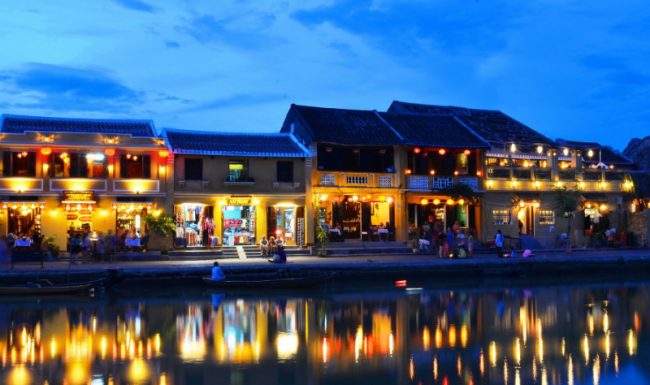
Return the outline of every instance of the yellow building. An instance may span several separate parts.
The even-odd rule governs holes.
[[[290,134],[249,134],[168,130],[166,135],[174,160],[173,213],[176,226],[175,246],[197,247],[255,245],[264,237],[280,237],[289,245],[305,245],[308,241],[305,235],[312,224],[305,220],[305,176],[309,167],[310,152]]]
[[[152,122],[143,120],[110,120],[51,118],[6,115],[2,118],[0,137],[0,151],[2,155],[0,186],[0,235],[13,234],[17,236],[39,233],[45,236],[56,236],[55,241],[62,250],[66,249],[69,236],[88,232],[93,233],[106,232],[143,236],[145,231],[144,217],[148,213],[164,208],[171,168],[167,163],[169,153],[162,139],[157,136]]]

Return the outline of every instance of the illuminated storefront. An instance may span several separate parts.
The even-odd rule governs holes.
[[[320,223],[328,225],[330,233],[330,239],[334,241],[346,239],[361,239],[365,240],[394,239],[395,235],[395,215],[394,198],[389,195],[370,194],[364,195],[347,195],[319,194],[319,210],[318,215]]]
[[[221,207],[223,236],[223,244],[229,246],[255,244],[256,234],[256,207],[259,203],[259,200],[248,197],[230,197],[223,202]]]
[[[214,221],[214,206],[202,203],[182,203],[174,206],[174,220],[176,225],[175,238],[175,246],[200,247],[216,246],[215,230]]]

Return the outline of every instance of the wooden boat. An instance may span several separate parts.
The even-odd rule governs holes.
[[[64,294],[84,292],[90,290],[97,281],[90,282],[67,284],[55,284],[47,280],[40,280],[35,282],[21,285],[0,286],[0,295],[39,295]]]
[[[248,288],[289,288],[310,287],[317,286],[324,283],[328,278],[325,276],[318,276],[316,277],[285,277],[262,279],[252,279],[230,280],[214,281],[209,277],[203,277],[203,281],[207,284],[214,287],[225,287]]]

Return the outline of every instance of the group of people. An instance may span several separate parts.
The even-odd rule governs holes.
[[[425,221],[420,228],[420,234],[418,240],[418,250],[425,253],[430,252],[435,254],[440,258],[444,258],[448,257],[455,258],[465,258],[473,256],[474,237],[474,233],[472,229],[466,229],[462,228],[459,221],[455,221],[452,227],[448,227],[444,232],[444,226],[439,222],[434,222],[432,226],[429,222]]]
[[[282,238],[276,238],[271,236],[267,239],[264,235],[260,242],[260,248],[261,256],[265,258],[270,262],[275,263],[286,263],[287,258],[285,249],[284,248],[284,242]]]

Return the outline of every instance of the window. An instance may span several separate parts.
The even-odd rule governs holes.
[[[289,182],[289,183],[294,181],[293,170],[293,161],[278,161],[276,171],[276,181],[279,182]]]
[[[50,177],[62,177],[99,178],[106,178],[106,157],[101,153],[92,153],[58,152],[51,155],[50,162]]]
[[[189,158],[185,160],[185,180],[203,180],[203,175],[202,171],[203,169],[203,164],[202,159],[198,158]]]
[[[3,152],[3,176],[10,176],[31,177],[35,176],[35,171],[36,157],[34,152],[22,151],[24,152]]]
[[[151,163],[149,155],[143,155],[126,153],[128,154],[120,154],[120,178],[151,178]]]
[[[540,210],[539,215],[539,224],[542,225],[554,225],[555,223],[555,214],[553,210]]]
[[[510,210],[492,210],[493,224],[497,225],[501,225],[510,224],[511,222],[511,214]]]
[[[244,160],[230,160],[228,166],[228,182],[236,182],[247,181],[251,178],[248,177],[248,162]]]

